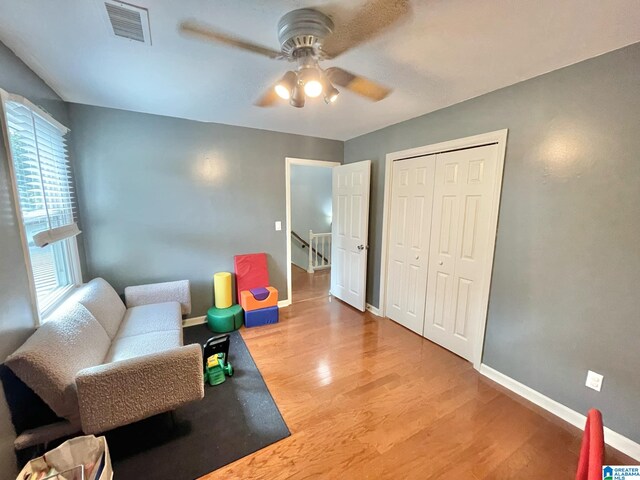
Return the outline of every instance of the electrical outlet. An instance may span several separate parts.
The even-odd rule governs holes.
[[[602,385],[604,376],[590,370],[589,369],[587,376],[585,385],[588,387],[600,392]]]
[[[275,230],[277,231],[281,231],[282,229],[282,225],[281,221],[275,221]]]

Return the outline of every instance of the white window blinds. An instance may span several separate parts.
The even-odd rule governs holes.
[[[24,247],[30,269],[30,279],[34,288],[36,306],[41,322],[58,306],[81,280],[80,262],[75,236],[80,232],[76,223],[76,201],[65,139],[68,129],[45,112],[22,97],[8,93],[0,89],[2,124],[11,157],[10,168],[12,174],[16,204],[22,225]]]
[[[80,233],[76,223],[76,204],[65,138],[67,129],[51,119],[46,119],[23,102],[12,97],[4,102],[18,196],[24,222],[30,227],[34,244],[41,247]]]

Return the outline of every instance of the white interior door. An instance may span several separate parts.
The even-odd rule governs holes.
[[[425,299],[431,228],[432,204],[435,163],[435,154],[393,162],[392,178],[391,216],[387,284],[387,316],[395,321],[419,334],[423,334]]]
[[[332,260],[331,277],[331,294],[360,310],[364,312],[366,303],[366,284],[368,237],[368,228],[371,161],[368,160],[334,167],[332,181],[333,196],[332,217],[332,241],[331,256]]]
[[[490,236],[496,233],[490,231],[490,220],[496,181],[496,170],[498,162],[498,144],[440,154],[436,156],[432,230],[429,261],[424,329],[424,336],[468,360],[473,360],[477,336],[485,333],[479,329],[482,322],[484,282],[489,282],[491,278],[484,278],[484,257],[490,254]]]

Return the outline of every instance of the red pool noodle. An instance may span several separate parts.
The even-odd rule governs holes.
[[[602,480],[602,469],[604,457],[604,437],[602,417],[601,412],[596,409],[591,409],[588,413],[584,432],[582,442],[576,480]]]

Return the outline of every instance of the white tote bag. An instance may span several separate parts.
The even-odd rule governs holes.
[[[92,435],[74,437],[42,456],[32,460],[23,468],[16,480],[112,480],[113,476],[110,455],[105,437],[96,437]]]

